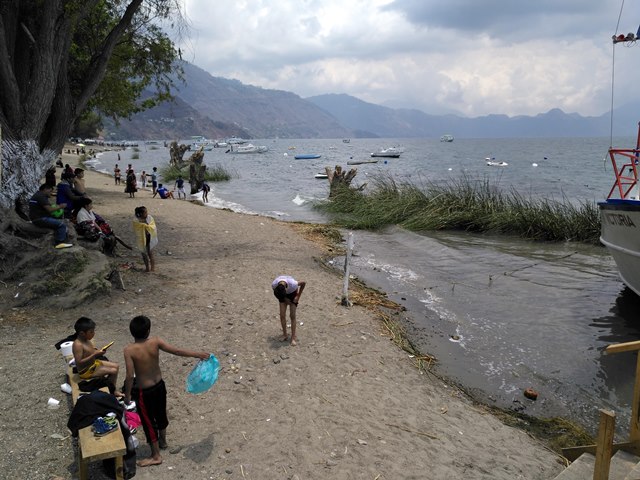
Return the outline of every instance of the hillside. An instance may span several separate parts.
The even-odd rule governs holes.
[[[368,138],[372,137],[393,138],[437,138],[444,134],[453,134],[456,138],[563,137],[609,136],[611,121],[609,112],[593,118],[554,109],[535,116],[520,116],[492,115],[470,118],[453,115],[433,115],[414,109],[395,109],[366,102],[346,94],[325,94],[304,99],[290,92],[262,88],[243,84],[239,81],[216,77],[193,65],[183,62],[185,83],[175,80],[175,99],[120,123],[106,122],[106,137],[120,139],[184,139],[194,135],[202,135],[208,138],[222,138],[235,135],[246,138]],[[636,134],[639,105],[629,104],[614,111],[614,136],[630,136]]]

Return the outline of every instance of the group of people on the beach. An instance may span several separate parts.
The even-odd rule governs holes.
[[[191,357],[203,360],[209,358],[210,354],[206,352],[189,350],[176,347],[156,336],[150,336],[151,321],[147,316],[135,316],[130,322],[129,329],[134,341],[123,348],[126,372],[123,391],[117,391],[117,381],[119,370],[118,363],[108,360],[105,354],[112,343],[100,349],[96,348],[94,342],[96,323],[88,317],[80,317],[74,325],[75,333],[72,349],[76,369],[80,379],[87,380],[106,378],[110,393],[123,400],[125,405],[130,404],[131,400],[135,401],[137,410],[147,442],[151,447],[151,456],[137,463],[140,467],[162,464],[160,449],[167,449],[166,430],[169,423],[167,416],[167,392],[160,367],[159,358],[160,351],[183,357]]]
[[[150,336],[151,322],[147,316],[137,316],[131,320],[129,327],[134,341],[123,349],[126,373],[124,384],[119,393],[116,386],[120,369],[118,363],[108,360],[105,354],[111,343],[99,350],[93,343],[96,326],[95,321],[83,316],[75,324],[75,335],[72,348],[75,364],[79,377],[83,380],[103,379],[107,383],[112,394],[121,398],[127,405],[132,399],[136,402],[145,436],[151,447],[151,457],[137,463],[140,467],[163,463],[160,450],[167,447],[166,430],[168,423],[166,411],[166,400],[167,394],[159,364],[159,352],[163,351],[180,356],[197,358],[203,360],[209,358],[210,353],[187,350],[176,347],[159,338]],[[67,233],[65,219],[74,221],[80,225],[98,224],[98,215],[92,211],[92,200],[87,197],[82,168],[73,170],[66,164],[61,182],[57,185],[56,202],[51,202],[54,186],[50,181],[51,174],[30,201],[30,216],[34,224],[53,229],[57,248],[66,248],[73,245],[66,243]],[[291,346],[297,346],[297,307],[306,282],[297,280],[290,275],[280,275],[273,280],[271,286],[279,305],[279,317],[282,330],[281,341],[289,341]],[[156,222],[143,205],[134,209],[133,233],[147,272],[155,271],[156,263],[153,251],[158,242]],[[162,184],[158,183],[156,166],[151,176],[154,196],[161,193]],[[175,182],[179,197],[184,194],[184,180]],[[206,183],[202,198],[207,202],[208,187]],[[287,321],[287,308],[291,324],[289,336]],[[120,182],[119,174],[114,170],[116,185]],[[134,175],[130,164],[128,170]]]

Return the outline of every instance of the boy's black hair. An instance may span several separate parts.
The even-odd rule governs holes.
[[[141,315],[133,318],[130,323],[130,331],[132,335],[135,339],[146,339],[150,333],[151,323],[150,319],[145,316]]]
[[[42,191],[48,188],[48,189],[52,189],[53,188],[52,186],[45,183],[45,184],[40,185],[39,190],[40,191]]]
[[[275,287],[274,292],[274,294],[278,300],[284,300],[286,296],[286,285],[280,283]]]
[[[142,218],[142,215],[146,208],[145,206],[140,206],[135,208],[135,216],[138,218]]]
[[[96,323],[91,319],[87,317],[81,317],[74,323],[74,328],[76,333],[85,332],[95,329]]]

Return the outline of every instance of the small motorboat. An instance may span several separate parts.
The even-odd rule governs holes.
[[[371,153],[371,157],[382,157],[395,158],[399,158],[402,152],[402,150],[398,147],[392,147],[394,146],[383,149],[382,149],[377,152]]]
[[[508,166],[508,163],[503,161],[495,161],[495,159],[493,158],[488,157],[484,160],[486,160],[486,164],[489,166],[498,166],[502,167],[504,166]]]
[[[362,160],[360,161],[349,161],[348,160],[347,165],[352,165],[369,164],[373,164],[378,163],[378,160]]]
[[[255,146],[250,143],[245,145],[237,145],[231,144],[230,149],[226,152],[236,154],[247,154],[260,153],[264,153],[268,151],[268,147],[264,146]]]
[[[313,177],[316,179],[328,179],[328,175],[325,173],[318,173]]]
[[[453,142],[454,140],[454,139],[453,135],[447,134],[440,136],[440,141],[443,142]]]
[[[321,158],[321,155],[319,154],[298,154],[293,157],[296,159],[316,159]]]

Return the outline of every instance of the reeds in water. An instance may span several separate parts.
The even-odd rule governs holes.
[[[561,201],[525,197],[514,189],[506,192],[491,185],[488,180],[473,180],[466,177],[438,184],[430,182],[420,186],[409,182],[400,183],[390,176],[384,175],[375,178],[367,191],[358,191],[346,188],[334,193],[330,201],[317,204],[315,208],[328,213],[337,224],[347,228],[375,230],[388,225],[398,225],[412,231],[457,230],[513,235],[530,239],[548,241],[576,241],[595,244],[599,243],[600,227],[598,206],[593,202],[581,202],[577,204],[565,199]]]
[[[212,182],[228,181],[235,176],[220,164],[216,164],[212,166],[208,166],[205,172],[205,181]],[[181,169],[175,166],[167,166],[160,169],[160,173],[164,182],[175,181],[181,174],[184,178],[188,178],[190,169],[186,168]]]

